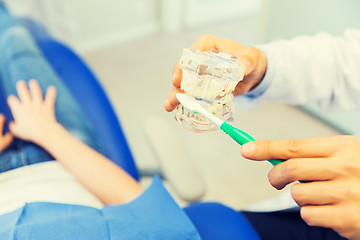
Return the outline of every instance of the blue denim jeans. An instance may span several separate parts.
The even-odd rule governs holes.
[[[0,7],[0,106],[0,112],[4,114],[8,121],[14,120],[6,103],[6,98],[11,94],[17,95],[16,90],[16,84],[18,80],[24,80],[27,82],[31,79],[36,79],[39,83],[43,92],[51,85],[57,89],[57,97],[55,105],[56,117],[57,121],[61,124],[73,135],[94,149],[100,152],[100,146],[89,122],[79,106],[73,97],[53,70],[41,53],[29,32],[25,28],[21,26],[17,19],[9,15],[4,9]],[[20,139],[14,139],[13,143],[5,150],[0,155],[0,173],[27,165],[53,160],[55,160],[50,154],[40,147],[30,142],[27,142]],[[5,131],[8,129],[6,125]]]

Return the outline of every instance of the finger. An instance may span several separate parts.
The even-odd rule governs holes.
[[[333,179],[337,177],[340,173],[339,167],[335,166],[334,168],[334,163],[336,166],[336,162],[329,159],[317,158],[304,158],[302,159],[290,159],[282,163],[277,165],[272,168],[268,175],[269,181],[276,189],[281,189],[291,182],[300,181],[325,181]]]
[[[240,64],[244,65],[245,71],[245,76],[252,73],[254,68],[254,63],[258,58],[257,54],[254,55],[253,48],[242,45],[234,41],[217,37],[209,34],[205,34],[197,39],[197,41],[189,48],[196,49],[202,51],[216,50],[227,53],[234,56]]]
[[[20,101],[24,103],[27,103],[31,101],[31,96],[25,81],[21,80],[16,84],[16,87],[17,91]]]
[[[230,54],[237,57],[241,56],[241,54],[240,54],[242,50],[246,49],[246,46],[244,46],[234,41],[226,39],[223,39],[212,35],[206,34],[197,39],[197,40],[191,47],[191,49],[196,49],[202,51],[207,51],[215,49],[216,50]]]
[[[251,89],[252,86],[249,83],[249,79],[245,79],[241,81],[236,85],[236,86],[233,92],[232,92],[234,96],[242,95],[243,94],[247,92]]]
[[[5,122],[5,120],[6,120],[4,115],[2,114],[0,114],[0,133],[2,134]]]
[[[13,139],[12,133],[11,135],[9,132],[5,134],[2,138],[2,140],[0,144],[0,151],[4,150],[5,148],[9,146]]]
[[[241,57],[238,61],[243,67],[245,71],[244,76],[244,77],[248,75],[252,72],[253,68],[253,62],[249,62],[251,61],[245,56],[241,56]]]
[[[174,88],[170,96],[170,101],[171,105],[175,106],[175,107],[180,104],[180,103],[176,96],[177,93],[184,93],[184,91],[182,91],[182,90],[178,88]]]
[[[339,148],[339,144],[337,138],[331,137],[326,138],[301,139],[279,140],[259,140],[247,143],[242,146],[241,151],[242,155],[246,158],[256,160],[281,159],[299,158],[314,157],[326,157],[331,155]]]
[[[295,201],[299,206],[312,205],[330,205],[338,203],[341,201],[341,191],[337,191],[342,188],[342,185],[337,183],[333,181],[321,181],[319,182],[297,183],[292,186],[291,191],[292,196]]]
[[[182,77],[182,71],[180,67],[179,68],[179,63],[178,61],[174,67],[173,72],[173,79],[172,83],[174,87],[179,88],[180,88]]]
[[[164,106],[165,110],[169,112],[173,111],[175,107],[172,104],[171,106],[171,101],[170,101],[172,94],[174,88],[172,87],[168,94],[167,98],[164,104]]]
[[[56,88],[52,86],[51,86],[47,88],[45,96],[45,100],[44,101],[47,106],[53,108],[55,106],[56,96],[57,95]]]
[[[12,134],[17,137],[20,136],[20,132],[21,133],[18,128],[16,124],[14,123],[16,122],[10,122],[9,125],[9,129],[11,133]]]
[[[36,80],[33,79],[29,81],[29,87],[30,91],[31,99],[36,102],[39,103],[43,101],[43,96],[42,91],[39,84]]]
[[[10,95],[7,99],[8,105],[14,118],[16,118],[17,109],[18,109],[20,105],[20,101],[19,100],[16,96],[12,95]]]
[[[170,101],[172,97],[172,94],[175,89],[176,88],[172,87],[169,92],[167,96],[167,100],[169,100]]]
[[[343,219],[340,218],[341,214],[339,213],[340,209],[336,206],[338,205],[323,205],[321,206],[306,206],[302,207],[300,212],[302,218],[308,225],[313,226],[318,226],[328,228],[336,229],[341,228],[342,223]]]
[[[209,34],[205,34],[200,37],[192,44],[190,48],[202,51],[206,51],[214,49],[218,50],[220,49],[215,48],[216,45],[216,41],[217,43],[219,39],[218,38],[214,36]]]
[[[242,48],[239,48],[237,55],[238,55],[238,59],[237,61],[244,67],[245,71],[244,77],[245,79],[254,77],[251,75],[257,75],[255,70],[259,67],[258,65],[259,63],[259,59],[261,55],[261,51],[253,47],[247,47],[243,46]]]
[[[181,93],[185,92],[177,88],[172,88],[172,89],[169,93],[168,97],[164,105],[165,110],[169,112],[173,110],[180,104],[177,98],[176,99],[176,94],[180,92]]]
[[[237,57],[237,59],[240,59],[247,56],[248,55],[248,51],[243,51],[249,48],[236,42],[231,40],[227,39],[216,38],[215,45],[216,43],[215,49],[229,54]]]

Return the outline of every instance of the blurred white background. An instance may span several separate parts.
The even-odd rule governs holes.
[[[159,33],[163,33],[178,34],[182,31],[204,26],[241,18],[248,18],[254,16],[259,12],[261,0],[225,0],[221,1],[213,0],[134,0],[130,1],[122,0],[105,0],[101,1],[87,0],[12,0],[6,2],[15,15],[30,16],[44,23],[54,36],[66,42],[74,47],[79,51],[83,53],[96,50],[107,47],[114,44],[125,43],[132,40]]]
[[[121,120],[137,164],[141,169],[157,167],[155,157],[149,144],[144,137],[143,124],[149,116],[155,115],[163,117],[176,133],[175,137],[183,143],[195,165],[199,168],[207,186],[207,191],[203,199],[219,201],[239,209],[258,201],[274,196],[278,193],[267,183],[267,173],[271,167],[269,163],[256,163],[243,159],[240,155],[239,146],[220,132],[196,134],[189,132],[174,121],[173,114],[165,112],[162,106],[171,85],[171,72],[184,47],[189,47],[201,34],[208,33],[234,40],[246,45],[252,45],[281,38],[290,38],[299,34],[312,34],[322,30],[338,35],[347,27],[360,27],[360,1],[354,0],[305,0],[301,1],[291,0],[131,0],[8,0],[7,3],[12,13],[33,18],[43,23],[54,36],[72,47],[84,57],[99,78],[106,90]],[[273,139],[325,137],[344,132],[343,119],[331,120],[329,125],[296,108],[283,105],[266,105],[256,109],[245,111],[238,110],[235,116],[234,125],[247,131],[256,138]]]

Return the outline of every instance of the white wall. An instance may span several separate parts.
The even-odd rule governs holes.
[[[159,27],[158,20],[156,0],[104,0],[100,1],[94,0],[8,0],[7,3],[10,9],[14,14],[22,16],[30,16],[42,22],[50,31],[53,35],[71,45],[81,52],[86,52],[112,45],[112,44],[131,40],[157,32]]]
[[[166,33],[175,34],[185,30],[189,30],[206,26],[223,23],[229,21],[236,21],[242,18],[247,18],[253,16],[259,12],[262,0],[162,0],[161,12],[162,24],[162,30]]]
[[[185,6],[184,23],[187,28],[199,27],[208,24],[216,24],[218,23],[250,16],[258,13],[262,0],[185,0]]]
[[[134,0],[130,1],[122,0],[104,0],[100,1],[78,0],[68,0],[70,6],[74,9],[72,17],[76,22],[77,24],[75,36],[76,40],[75,46],[82,51],[90,50],[99,47],[134,39],[155,33],[158,29],[158,21],[155,0]]]
[[[159,32],[166,33],[178,34],[182,31],[226,22],[227,21],[239,21],[239,19],[246,19],[258,13],[262,0],[100,0],[6,0],[12,13],[22,16],[29,16],[43,23],[50,32],[57,38],[67,43],[82,53],[89,52],[112,46],[112,45],[126,42]]]
[[[311,35],[320,31],[324,31],[336,35],[341,35],[345,29],[351,27],[360,28],[360,1],[356,0],[301,0],[264,0],[264,13],[265,17],[263,20],[263,41],[271,41],[277,39],[288,39],[298,35]]]

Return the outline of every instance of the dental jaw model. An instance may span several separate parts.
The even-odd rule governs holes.
[[[234,97],[231,92],[234,90],[239,81],[243,80],[244,71],[243,67],[236,60],[236,58],[228,54],[216,51],[209,51],[201,52],[197,50],[187,49],[183,49],[182,57],[180,58],[179,65],[182,70],[182,74],[181,89],[185,91],[185,94],[195,97],[204,109],[225,121],[229,120],[234,113],[233,102]],[[216,130],[219,127],[212,123],[200,114],[190,111],[181,105],[176,108],[175,117],[185,128],[195,132],[203,132]]]

